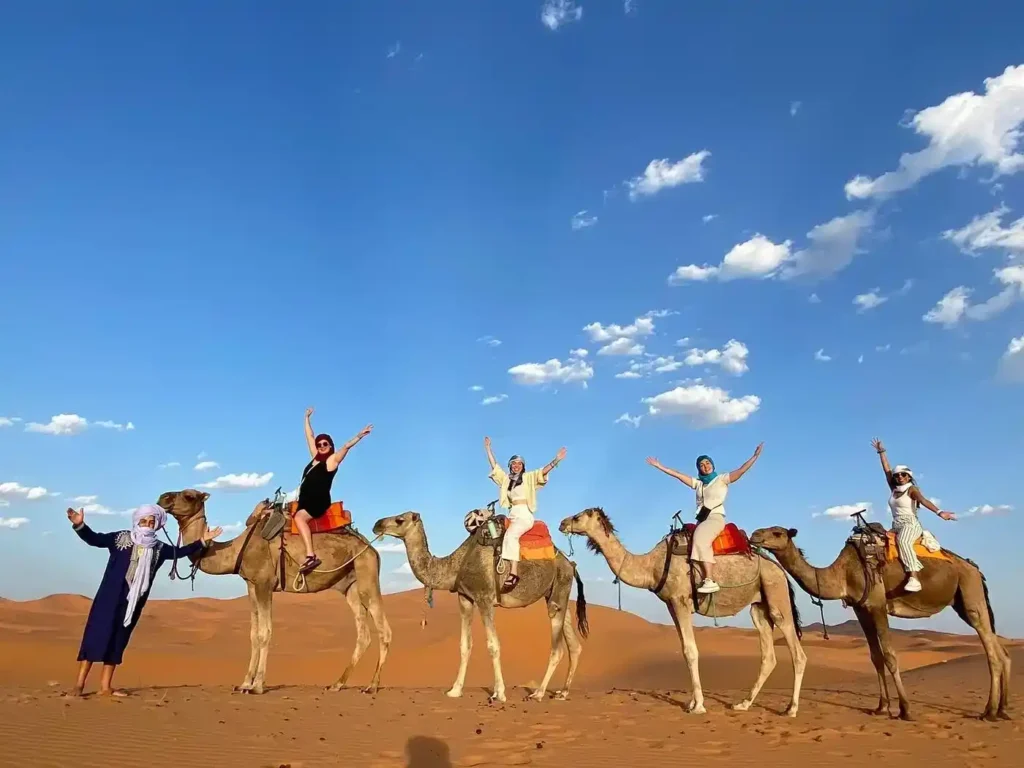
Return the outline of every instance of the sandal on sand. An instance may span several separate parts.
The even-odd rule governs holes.
[[[510,574],[506,578],[502,586],[502,592],[510,592],[514,590],[519,581],[519,576],[514,574]]]
[[[299,568],[299,573],[306,574],[312,571],[321,564],[321,560],[314,555],[311,555],[306,557],[306,558]]]

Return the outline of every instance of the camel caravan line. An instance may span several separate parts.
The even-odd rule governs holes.
[[[835,562],[826,568],[811,567],[793,542],[797,530],[776,527],[756,530],[749,538],[730,522],[713,542],[720,590],[704,595],[697,570],[689,558],[694,526],[675,526],[647,553],[635,554],[625,550],[607,513],[596,507],[562,519],[558,529],[568,536],[581,535],[623,584],[653,592],[666,606],[678,633],[691,681],[690,713],[705,713],[692,615],[729,617],[748,607],[760,644],[760,668],[751,690],[733,709],[748,710],[776,666],[773,629],[780,629],[792,659],[795,681],[786,715],[796,717],[807,657],[801,645],[800,621],[789,576],[814,599],[841,600],[854,610],[865,634],[879,681],[878,713],[888,712],[887,670],[895,683],[901,719],[911,719],[911,711],[889,635],[888,617],[926,618],[949,606],[978,633],[989,662],[990,691],[983,718],[1008,720],[1010,657],[997,636],[985,578],[976,564],[945,549],[933,551],[919,544],[919,555],[927,559],[920,591],[906,592],[906,577],[890,534],[879,523],[866,524],[861,517]],[[502,556],[502,540],[509,519],[494,513],[494,504],[469,512],[464,523],[470,535],[454,552],[441,558],[430,552],[422,516],[412,511],[376,521],[371,542],[353,527],[348,512],[314,530],[319,565],[301,574],[303,545],[288,517],[294,510],[279,497],[260,502],[246,521],[246,529],[232,541],[214,542],[189,556],[193,572],[239,575],[247,584],[251,619],[251,656],[239,692],[263,694],[272,627],[272,599],[275,592],[317,592],[333,589],[343,594],[355,618],[356,640],[349,664],[329,690],[341,690],[370,643],[369,620],[376,626],[379,648],[377,667],[365,692],[377,692],[392,638],[380,589],[380,557],[372,544],[388,535],[403,541],[413,575],[427,588],[456,594],[461,621],[459,669],[447,697],[462,697],[472,645],[471,624],[474,610],[480,613],[493,666],[492,701],[506,701],[494,609],[521,608],[544,599],[550,620],[551,646],[545,674],[530,699],[542,700],[566,650],[570,662],[563,687],[552,696],[567,699],[589,629],[582,581],[575,563],[554,545],[546,525],[539,521],[520,539],[519,573],[510,590],[503,578],[509,564]],[[188,489],[161,494],[158,504],[179,522],[179,545],[198,541],[207,529],[205,492]],[[569,600],[574,580],[577,590],[574,621]]]

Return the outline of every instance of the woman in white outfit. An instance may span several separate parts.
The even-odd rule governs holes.
[[[710,456],[700,455],[695,463],[699,474],[694,478],[664,466],[654,457],[647,457],[648,464],[677,479],[696,491],[697,523],[691,544],[690,561],[703,564],[704,578],[697,591],[704,594],[716,593],[720,588],[713,578],[714,562],[713,543],[725,528],[725,514],[724,503],[730,484],[735,482],[751,468],[762,452],[763,442],[757,446],[753,455],[739,469],[723,474],[717,473]]]
[[[491,469],[490,477],[499,488],[499,505],[509,511],[510,524],[503,538],[502,558],[510,562],[510,572],[503,584],[503,591],[511,591],[519,581],[520,537],[531,529],[535,522],[537,489],[547,484],[547,474],[566,457],[566,449],[562,446],[554,459],[541,469],[527,472],[522,457],[515,455],[509,460],[507,473],[497,464],[491,449],[491,439],[485,436],[484,446]]]
[[[888,502],[893,518],[893,529],[897,535],[897,544],[900,560],[908,574],[908,579],[903,589],[908,592],[920,592],[921,584],[917,575],[923,567],[914,550],[914,545],[922,536],[924,532],[917,515],[918,506],[923,506],[937,514],[942,520],[955,520],[956,516],[950,512],[941,510],[921,493],[915,482],[910,468],[904,465],[898,465],[894,468],[890,468],[885,448],[880,440],[876,439],[871,442],[879,456],[891,492]]]

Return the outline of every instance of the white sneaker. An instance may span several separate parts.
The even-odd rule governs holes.
[[[710,579],[705,579],[702,584],[698,587],[697,591],[701,594],[709,594],[717,592],[720,588],[717,583]]]
[[[920,592],[922,588],[921,584],[917,577],[913,576],[910,576],[907,581],[904,587],[904,591],[909,592]]]

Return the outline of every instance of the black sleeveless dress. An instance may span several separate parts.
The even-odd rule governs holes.
[[[315,463],[311,461],[304,470],[298,497],[298,509],[306,511],[314,520],[324,515],[332,503],[330,491],[337,469],[329,471],[326,466],[326,462]]]

